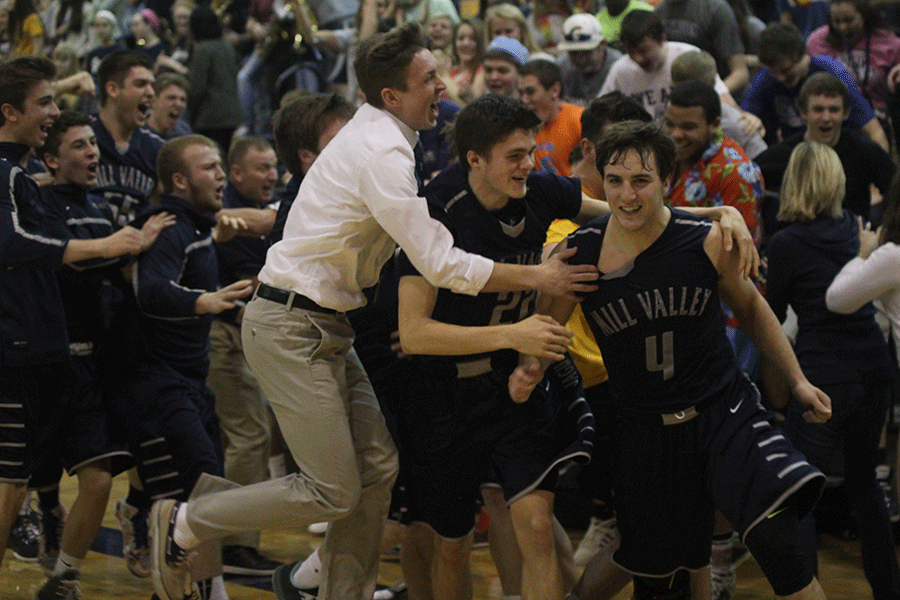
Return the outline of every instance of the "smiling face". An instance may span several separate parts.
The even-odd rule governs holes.
[[[445,49],[449,47],[453,36],[453,24],[450,18],[446,16],[436,16],[429,21],[427,28],[427,34],[431,41],[434,48]]]
[[[154,76],[150,70],[141,66],[131,67],[120,88],[114,81],[107,82],[108,101],[114,104],[117,117],[122,126],[131,129],[136,129],[144,125],[153,102],[154,96],[152,85],[154,81]]]
[[[535,142],[533,133],[522,129],[517,129],[493,146],[485,157],[471,149],[466,156],[470,166],[469,177],[470,185],[482,204],[491,209],[499,209],[511,198],[524,198],[526,191],[527,177],[534,167],[534,156]]]
[[[99,156],[99,151],[93,129],[88,125],[72,126],[62,135],[57,156],[45,155],[45,160],[48,166],[55,171],[54,184],[76,184],[82,187],[87,188],[96,185]]]
[[[807,131],[804,138],[808,141],[816,141],[834,147],[840,138],[842,124],[849,116],[849,107],[845,107],[843,98],[838,96],[812,95],[808,98],[805,110],[801,110],[801,115],[807,124]]]
[[[232,165],[231,172],[231,182],[242,196],[262,206],[272,201],[274,187],[277,181],[277,160],[275,151],[271,148],[261,150],[251,145],[243,159]]]
[[[406,90],[390,89],[387,93],[392,95],[395,101],[386,104],[391,112],[412,129],[416,131],[424,131],[432,129],[436,124],[438,113],[437,105],[441,93],[447,88],[437,73],[437,67],[435,59],[431,52],[426,49],[421,49],[413,58],[407,68]]]
[[[485,83],[488,92],[514,97],[518,94],[516,89],[518,78],[518,73],[516,67],[506,60],[500,59],[486,59],[483,64]]]
[[[853,46],[863,38],[865,29],[863,16],[851,2],[832,2],[830,6],[831,23],[833,28],[840,33],[849,45]]]
[[[457,29],[455,37],[455,45],[457,57],[460,62],[464,63],[475,60],[477,49],[476,32],[470,23],[462,23]]]
[[[54,101],[54,94],[49,81],[40,81],[32,86],[24,100],[21,110],[7,103],[0,107],[3,111],[9,131],[13,141],[34,148],[42,147],[47,137],[46,131],[59,116],[60,112]]]
[[[648,230],[658,223],[663,204],[663,196],[668,183],[660,180],[656,164],[655,156],[651,153],[643,157],[635,149],[629,149],[618,162],[606,164],[604,170],[604,189],[613,217],[621,227],[628,231],[635,232]]]
[[[183,163],[188,165],[188,173],[175,173],[172,180],[174,193],[192,202],[201,212],[214,213],[222,208],[222,197],[225,184],[225,174],[218,149],[199,144],[193,144],[184,149],[183,156]]]
[[[494,18],[490,24],[490,38],[493,39],[499,36],[503,36],[517,40],[522,41],[522,32],[518,24],[514,21],[501,18]]]
[[[673,105],[669,103],[666,108],[664,126],[676,143],[676,158],[681,163],[691,163],[696,162],[710,145],[719,125],[719,119],[714,120],[712,124],[707,122],[704,109],[700,106],[682,107]]]
[[[155,130],[161,133],[167,133],[174,128],[184,113],[186,108],[187,96],[185,91],[180,85],[171,85],[161,91],[159,95],[154,99],[152,104],[153,112],[151,118],[151,122]]]

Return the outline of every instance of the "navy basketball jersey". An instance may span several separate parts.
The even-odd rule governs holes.
[[[144,127],[133,132],[128,148],[124,153],[120,152],[111,135],[97,115],[93,115],[92,120],[100,155],[97,185],[92,191],[109,202],[119,227],[123,226],[133,219],[135,215],[148,206],[157,181],[156,159],[164,140]]]
[[[540,264],[542,248],[550,222],[558,218],[574,218],[580,210],[581,192],[578,180],[544,173],[529,175],[527,193],[523,199],[510,199],[505,207],[495,212],[488,211],[478,200],[468,185],[467,174],[458,163],[439,174],[424,190],[432,217],[442,221],[454,235],[455,245],[464,250],[500,262],[530,265]],[[441,322],[465,326],[480,326],[515,323],[531,314],[536,294],[532,291],[501,293],[481,293],[476,296],[458,294],[440,288],[432,317]],[[400,275],[419,275],[404,254],[401,260]]]
[[[678,210],[672,210],[671,219],[660,237],[630,263],[611,273],[602,273],[598,290],[586,296],[581,304],[609,371],[611,388],[624,409],[647,413],[676,412],[727,392],[744,379],[734,362],[719,304],[718,272],[703,249],[712,222]],[[597,265],[609,217],[592,221],[569,236],[567,244],[578,248],[570,263]]]

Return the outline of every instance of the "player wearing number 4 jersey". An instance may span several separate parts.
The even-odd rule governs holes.
[[[636,599],[687,597],[687,573],[705,567],[709,560],[714,508],[720,509],[740,533],[778,595],[793,598],[824,598],[820,586],[803,559],[798,520],[812,509],[825,478],[793,448],[760,405],[758,392],[735,365],[719,307],[719,295],[735,312],[756,346],[780,368],[798,400],[809,408],[806,418],[820,423],[830,417],[830,399],[805,379],[778,322],[750,280],[738,276],[736,253],[722,251],[718,225],[663,205],[663,194],[673,174],[675,143],[655,126],[629,122],[615,126],[599,141],[595,154],[612,214],[578,229],[566,242],[578,252],[569,262],[597,265],[602,277],[598,290],[583,298],[582,307],[606,361],[616,405],[613,470],[621,544],[613,560],[635,575]],[[534,384],[542,369],[528,360],[509,381],[513,399],[522,399]],[[554,299],[538,308],[564,323],[575,306],[571,301]]]
[[[406,353],[419,355],[410,360],[404,379],[405,390],[398,413],[403,461],[409,465],[410,518],[428,523],[440,537],[432,582],[435,598],[455,597],[453,591],[464,590],[468,569],[465,540],[473,528],[471,508],[480,484],[489,481],[504,489],[523,559],[522,598],[562,599],[563,585],[552,538],[552,509],[556,466],[568,458],[589,456],[587,406],[572,363],[558,364],[547,385],[532,392],[523,404],[512,403],[505,385],[517,362],[516,351],[538,353],[544,357],[562,357],[570,334],[547,318],[532,316],[535,292],[489,293],[466,296],[431,286],[406,259],[401,258],[399,296],[400,340]],[[461,162],[443,171],[424,189],[431,213],[453,233],[456,247],[505,263],[538,264],[547,229],[554,218],[587,219],[607,211],[602,202],[582,198],[578,180],[534,171],[535,128],[541,123],[535,113],[518,100],[490,94],[469,104],[455,119],[455,140]]]

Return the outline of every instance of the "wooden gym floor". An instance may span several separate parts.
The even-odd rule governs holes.
[[[110,504],[101,534],[87,558],[81,578],[82,599],[87,600],[149,600],[152,594],[150,581],[135,578],[128,572],[120,555],[121,538],[112,510],[113,502],[124,496],[128,481],[121,475],[115,479]],[[862,572],[858,544],[822,534],[819,539],[820,579],[829,600],[856,600],[872,597]],[[6,551],[0,575],[0,600],[31,600],[45,579],[38,564],[26,564],[15,559],[10,551]],[[303,532],[291,531],[263,532],[261,551],[273,559],[289,562],[304,558],[321,542],[321,538],[308,535],[303,527]],[[472,565],[476,600],[500,599],[500,587],[488,550],[484,548],[473,551]],[[775,597],[752,557],[738,569],[736,600],[768,599]],[[226,588],[232,600],[274,599],[266,578],[233,578],[226,581]],[[381,564],[379,583],[390,585],[400,579],[399,563],[385,560]],[[62,484],[63,503],[70,505],[74,495],[74,481],[67,479]],[[627,599],[630,593],[627,587],[615,599]],[[570,532],[576,545],[580,533]]]

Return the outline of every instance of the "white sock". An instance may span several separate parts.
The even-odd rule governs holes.
[[[200,541],[192,531],[189,526],[186,519],[187,503],[182,503],[179,508],[176,517],[176,523],[173,534],[174,542],[183,549],[190,550],[199,545]]]
[[[286,465],[285,456],[282,452],[282,454],[271,456],[268,462],[268,467],[270,479],[277,479],[286,476]]]
[[[33,492],[29,491],[24,498],[18,514],[21,515],[27,514],[26,513],[33,498]]]
[[[321,580],[321,563],[318,548],[301,564],[294,570],[291,577],[292,583],[297,587],[301,589],[319,587]]]
[[[80,572],[84,559],[75,558],[67,554],[60,550],[56,564],[50,576],[57,576],[69,571]]]
[[[223,576],[221,575],[212,578],[212,585],[209,600],[229,600],[229,597],[225,588],[224,583]]]

